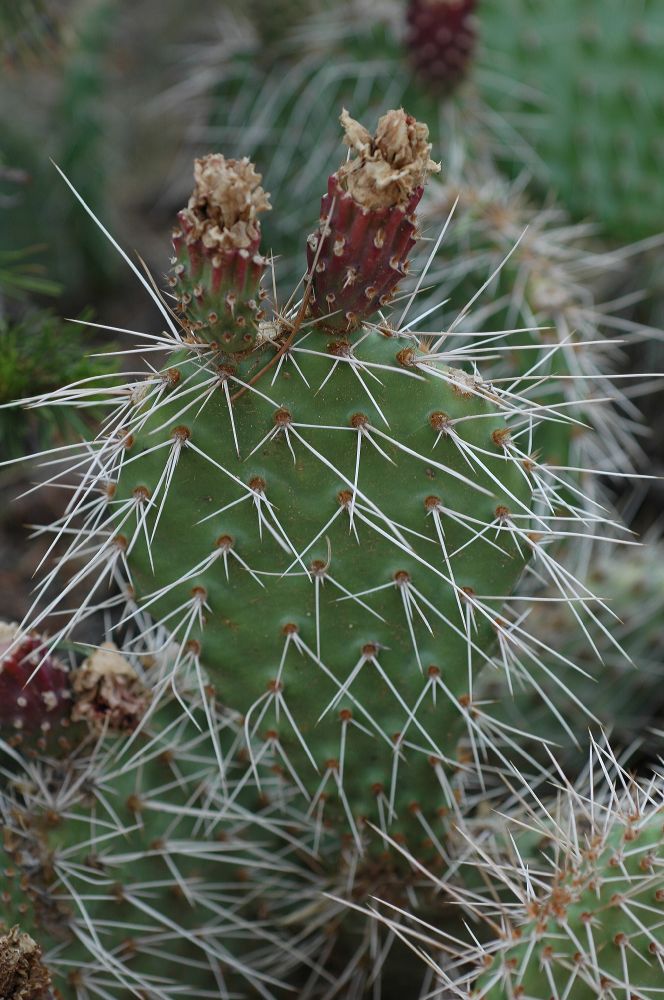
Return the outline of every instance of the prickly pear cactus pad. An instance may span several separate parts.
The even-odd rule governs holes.
[[[357,836],[361,816],[408,825],[408,806],[421,797],[443,762],[453,761],[455,744],[472,701],[472,674],[484,661],[500,604],[493,596],[511,591],[525,563],[506,526],[510,510],[529,512],[529,479],[508,456],[509,436],[501,398],[466,373],[441,363],[410,335],[384,324],[363,326],[399,278],[415,224],[407,220],[429,164],[425,129],[399,111],[383,119],[375,138],[346,116],[344,122],[360,152],[336,174],[317,237],[309,245],[310,282],[303,301],[321,320],[301,325],[293,317],[277,341],[251,353],[214,355],[208,364],[182,353],[171,370],[172,389],[153,413],[143,407],[116,496],[118,504],[145,504],[144,529],[126,539],[138,604],[171,626],[175,636],[198,643],[222,699],[244,713],[246,734],[262,736],[313,805]],[[451,805],[440,788],[428,811]],[[478,523],[500,539],[476,537]]]
[[[163,368],[108,394],[114,411],[62,524],[68,526],[79,512],[83,525],[39,589],[31,616],[36,624],[67,600],[67,592],[48,597],[60,566],[85,557],[74,581],[91,580],[90,595],[53,641],[100,608],[114,609],[144,637],[154,628],[168,628],[181,649],[177,664],[201,657],[222,700],[243,714],[248,770],[258,780],[255,740],[261,740],[260,761],[271,760],[303,795],[311,814],[362,844],[363,819],[432,845],[432,824],[456,804],[448,773],[469,763],[456,760],[456,741],[465,733],[473,756],[498,737],[474,696],[474,676],[495,655],[508,672],[512,660],[526,677],[542,663],[516,615],[502,610],[528,562],[555,581],[561,600],[575,601],[577,616],[591,616],[594,597],[557,566],[548,544],[564,534],[571,507],[558,525],[553,509],[564,504],[565,476],[535,457],[533,433],[547,413],[513,382],[506,393],[482,380],[477,366],[492,347],[447,333],[416,336],[405,323],[413,296],[388,316],[377,290],[379,274],[396,294],[393,278],[406,270],[405,250],[415,233],[411,210],[430,165],[426,129],[400,110],[387,113],[374,137],[346,116],[355,154],[333,177],[317,232],[309,245],[309,267],[301,298],[258,323],[255,348],[234,351],[208,339],[195,310],[182,335],[174,326],[154,345],[169,352]],[[204,299],[215,276],[204,270],[199,291]],[[108,580],[120,585],[121,593],[104,596]],[[202,219],[203,235],[215,219]]]
[[[560,1000],[564,997],[576,1000],[653,1000],[661,994],[664,966],[664,878],[664,783],[660,772],[650,769],[642,778],[629,773],[604,738],[599,742],[591,739],[586,769],[572,782],[554,760],[547,784],[534,790],[525,776],[514,771],[509,782],[511,795],[496,812],[488,808],[466,816],[457,827],[460,864],[469,872],[470,886],[452,889],[457,906],[466,910],[467,946],[445,928],[427,923],[411,911],[403,924],[389,907],[372,908],[372,916],[422,946],[431,972],[429,997],[457,996],[477,1000]]]

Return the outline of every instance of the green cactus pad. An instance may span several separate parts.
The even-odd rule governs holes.
[[[149,518],[150,553],[142,530],[137,532],[129,561],[138,602],[183,637],[196,639],[221,698],[246,715],[246,730],[278,744],[287,768],[314,802],[321,791],[335,800],[342,790],[350,822],[376,811],[376,798],[395,808],[403,823],[407,805],[424,794],[429,807],[446,806],[443,793],[424,792],[435,760],[452,758],[465,713],[463,699],[473,699],[468,678],[483,664],[501,602],[494,597],[512,591],[524,562],[500,521],[508,510],[528,511],[528,479],[502,448],[508,436],[498,400],[490,389],[461,372],[427,362],[411,339],[371,333],[356,347],[313,331],[299,340],[275,378],[262,378],[229,408],[225,388],[234,394],[274,355],[272,347],[236,367],[221,365],[216,376],[193,359],[181,358],[179,385],[188,386],[188,407],[176,385],[134,436],[119,484],[119,502],[146,491],[152,506]],[[485,614],[473,609],[474,596],[489,596]],[[398,732],[403,738],[400,763],[392,740]],[[478,523],[488,527],[492,535],[476,537]],[[172,463],[175,469],[166,489],[164,472]],[[463,551],[448,561],[445,554],[463,546]],[[460,524],[447,511],[469,520]]]

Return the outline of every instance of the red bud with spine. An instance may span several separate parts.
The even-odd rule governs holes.
[[[53,654],[46,654],[45,639],[33,632],[20,637],[18,626],[0,622],[0,737],[13,745],[26,745],[39,750],[45,750],[48,744],[64,735],[69,724],[71,697],[68,670]]]
[[[186,325],[197,338],[217,346],[220,351],[233,354],[251,350],[256,342],[258,322],[263,318],[260,283],[268,261],[259,252],[261,232],[258,214],[270,208],[269,199],[260,184],[261,178],[248,158],[233,160],[218,154],[211,154],[195,161],[195,186],[187,207],[178,213],[179,226],[173,233],[174,259],[170,282]]]
[[[476,28],[474,14],[478,0],[411,0],[407,12],[407,46],[412,64],[416,72],[429,84],[447,91],[452,90],[467,76],[476,45]]]
[[[427,174],[441,169],[429,158],[428,128],[400,109],[381,116],[374,137],[344,110],[340,118],[345,131],[345,142],[356,155],[341,166],[328,180],[328,193],[322,198],[320,228],[308,238],[308,277],[311,281],[309,310],[326,329],[345,333],[350,332],[392,300],[399,280],[407,273],[408,256],[416,241],[417,231],[414,213],[423,193],[423,185]]]

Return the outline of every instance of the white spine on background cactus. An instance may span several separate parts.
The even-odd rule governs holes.
[[[602,248],[592,224],[572,224],[566,211],[554,203],[543,209],[534,206],[520,182],[509,182],[490,163],[473,164],[465,142],[450,140],[450,167],[441,183],[429,185],[422,213],[432,222],[454,206],[454,223],[431,269],[430,283],[438,301],[455,297],[471,281],[478,284],[489,275],[485,290],[469,316],[462,317],[458,330],[469,333],[479,325],[488,330],[498,323],[522,328],[521,343],[528,344],[528,330],[534,335],[519,361],[498,358],[485,361],[487,376],[497,384],[510,384],[514,367],[518,364],[524,388],[528,382],[542,403],[574,423],[567,454],[553,453],[568,475],[578,477],[578,508],[594,514],[598,529],[611,531],[611,522],[622,520],[612,507],[625,480],[636,481],[648,465],[645,448],[649,430],[632,396],[658,389],[660,372],[636,376],[619,371],[628,345],[637,345],[652,332],[631,317],[629,307],[636,295],[616,296],[625,268],[643,252],[640,244],[619,248]],[[589,547],[580,545],[577,555],[581,572],[588,571]]]

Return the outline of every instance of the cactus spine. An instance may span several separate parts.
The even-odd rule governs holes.
[[[590,758],[597,770],[587,783],[567,784],[558,803],[551,803],[549,813],[520,820],[540,835],[545,846],[516,870],[503,872],[521,896],[514,912],[504,915],[503,935],[485,948],[485,965],[489,968],[478,977],[472,997],[496,1000],[509,995],[547,999],[551,996],[573,996],[579,1000],[627,996],[650,1000],[660,991],[664,969],[663,894],[662,863],[664,859],[664,790],[661,773],[641,781],[625,773],[607,747],[594,745]],[[532,876],[524,869],[530,860]],[[520,834],[514,824],[517,846]]]
[[[600,615],[608,634],[601,633],[594,637],[602,658],[600,662],[570,621],[569,609],[562,606],[539,604],[531,613],[531,626],[547,646],[556,646],[567,658],[569,665],[559,667],[551,673],[562,686],[548,678],[543,684],[548,696],[553,698],[563,718],[574,719],[578,702],[592,706],[593,715],[610,735],[615,749],[625,749],[641,740],[643,733],[660,730],[664,695],[661,683],[664,641],[661,623],[664,604],[663,554],[661,540],[651,536],[644,539],[642,545],[630,545],[611,552],[594,551],[585,582],[589,589],[601,593],[609,609],[620,610],[620,623],[615,622],[607,609]],[[533,754],[542,754],[542,739],[561,742],[561,726],[533,690],[518,691],[511,695],[505,678],[485,674],[480,685],[483,695],[499,708],[500,717],[511,726],[535,734],[529,741]],[[568,766],[577,761],[579,753],[566,742],[561,754]],[[617,650],[609,637],[617,639],[627,656]],[[579,752],[585,757],[585,746]]]
[[[465,926],[472,926],[473,941],[465,946],[454,929],[429,924],[411,912],[401,924],[392,906],[371,907],[371,918],[399,930],[430,968],[428,998],[442,1000],[451,995],[477,1000],[576,998],[583,1000],[618,1000],[624,996],[652,1000],[660,993],[664,963],[664,936],[662,932],[663,881],[661,871],[664,847],[664,786],[657,770],[639,779],[625,770],[606,741],[591,741],[589,767],[572,783],[554,761],[550,781],[559,789],[554,797],[540,789],[534,794],[524,777],[514,770],[509,783],[512,794],[495,815],[485,809],[466,816],[458,828],[457,863],[469,873],[469,886],[462,887],[445,877],[431,880],[466,913]]]
[[[608,830],[596,823],[589,833],[578,831],[579,842],[570,841],[549,886],[542,895],[525,905],[523,922],[513,925],[496,955],[490,971],[480,977],[475,995],[490,1000],[498,1000],[511,993],[546,1000],[552,995],[573,995],[580,1000],[590,1000],[603,995],[655,996],[652,991],[661,986],[664,969],[664,937],[661,918],[663,898],[661,868],[664,857],[664,805],[659,788],[633,811],[611,815]]]

